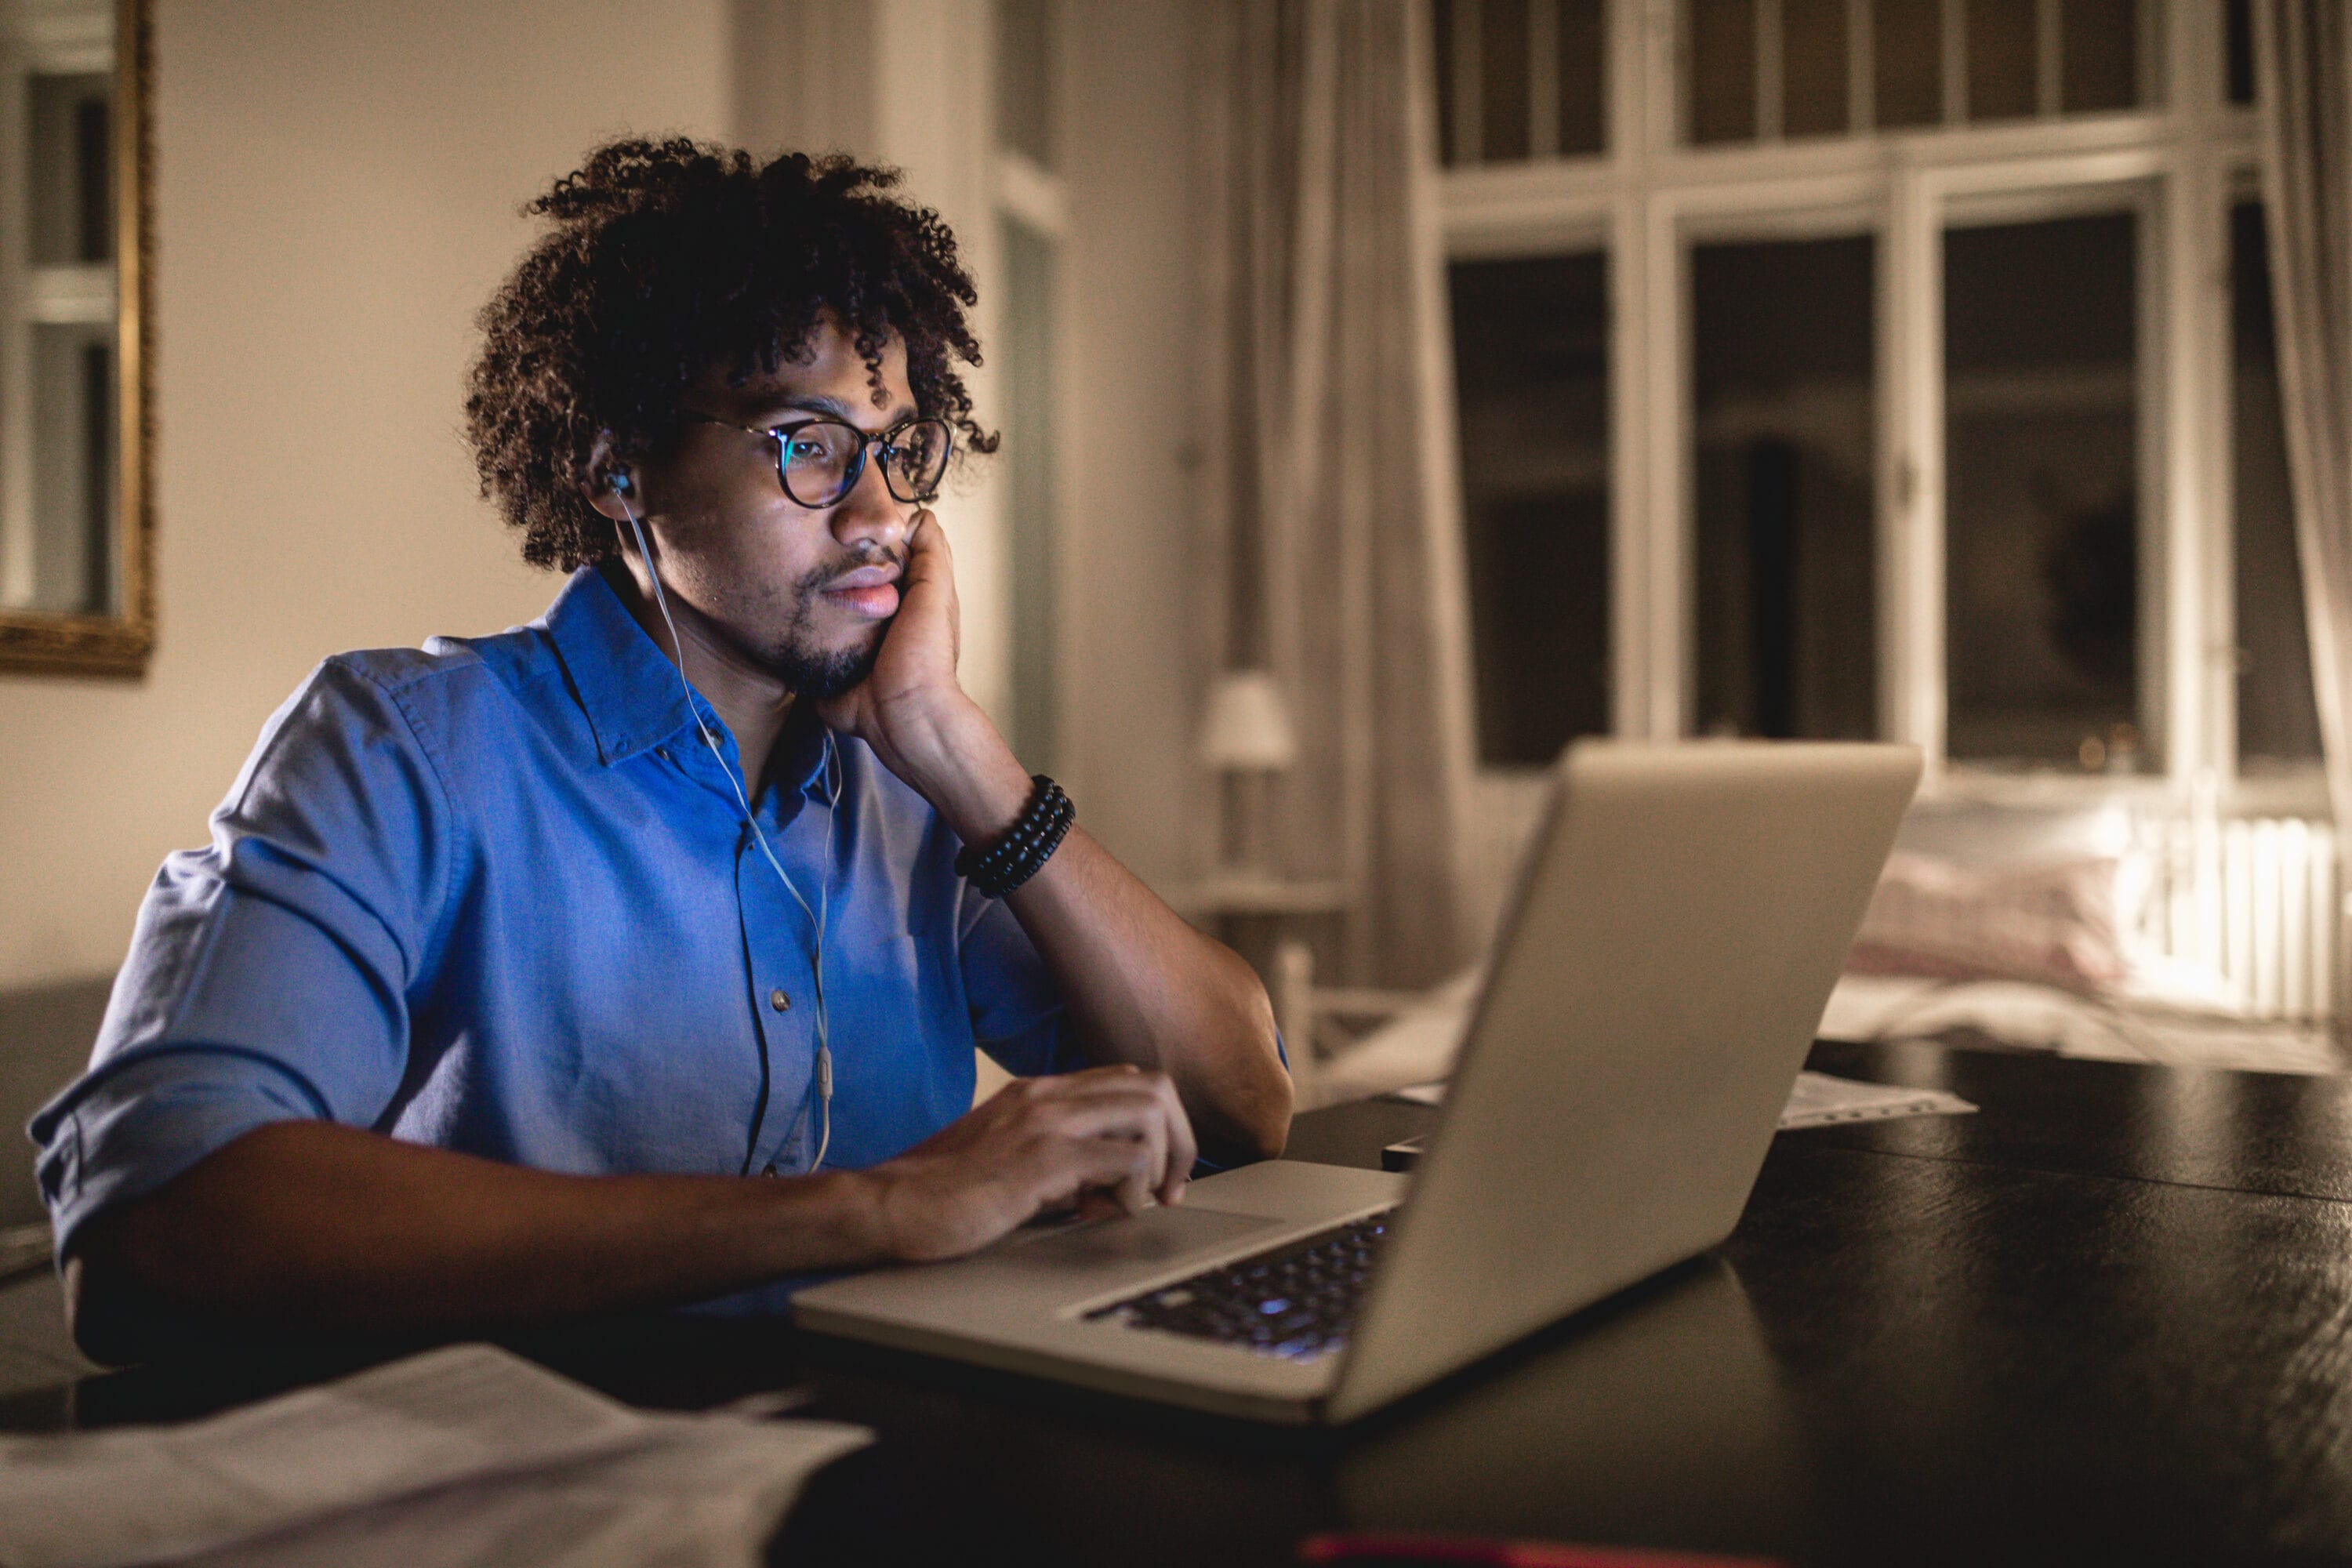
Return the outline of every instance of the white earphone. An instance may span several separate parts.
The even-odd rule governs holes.
[[[830,1102],[833,1096],[833,1071],[823,965],[835,823],[840,790],[837,757],[830,732],[825,733],[824,765],[828,786],[825,847],[817,902],[814,910],[782,868],[758,823],[742,780],[703,721],[684,668],[685,648],[668,607],[658,570],[640,521],[626,498],[634,492],[634,483],[625,470],[610,476],[607,488],[621,502],[653,584],[656,603],[671,637],[679,681],[701,739],[719,764],[733,791],[746,824],[765,859],[788,893],[812,922],[815,933],[812,956],[813,991],[817,1042],[814,1074],[821,1118],[821,1140],[807,1172],[813,1173],[822,1167],[830,1142]],[[759,1122],[766,1117],[764,1102],[744,1162],[747,1173],[760,1142]]]

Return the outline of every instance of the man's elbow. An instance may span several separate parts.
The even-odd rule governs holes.
[[[226,1246],[175,1198],[179,1183],[98,1214],[82,1224],[68,1243],[60,1268],[68,1331],[84,1354],[103,1365],[120,1366],[254,1343],[282,1343],[280,1336],[260,1340],[240,1316],[223,1310],[240,1287],[236,1249]]]
[[[1262,1038],[1257,1054],[1264,1069],[1255,1074],[1249,1092],[1230,1118],[1230,1140],[1244,1163],[1279,1158],[1286,1145],[1295,1103],[1294,1082],[1279,1051],[1269,1007],[1262,1023]]]
[[[1270,1069],[1229,1077],[1221,1087],[1206,1088],[1199,1099],[1187,1096],[1203,1157],[1217,1166],[1235,1166],[1279,1157],[1286,1145],[1293,1110],[1293,1083],[1275,1054],[1269,1031],[1265,1056]]]
[[[154,1358],[159,1349],[158,1331],[164,1316],[151,1293],[138,1288],[102,1218],[92,1223],[63,1258],[61,1271],[68,1330],[83,1354],[102,1366],[122,1366]]]
[[[1285,1069],[1268,1088],[1254,1129],[1254,1138],[1257,1158],[1267,1160],[1279,1158],[1286,1149],[1294,1111],[1295,1091],[1293,1081],[1288,1072]]]

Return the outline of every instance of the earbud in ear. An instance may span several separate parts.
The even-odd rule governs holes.
[[[629,474],[625,469],[614,473],[607,479],[607,488],[613,494],[625,496],[634,494],[634,483]]]

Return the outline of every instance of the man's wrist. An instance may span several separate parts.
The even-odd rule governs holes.
[[[831,1170],[794,1176],[747,1178],[747,1191],[766,1212],[770,1241],[778,1253],[761,1261],[768,1272],[793,1272],[815,1268],[862,1268],[899,1260],[898,1244],[889,1224],[883,1194],[885,1180],[870,1171]]]
[[[904,768],[901,778],[932,805],[965,844],[990,844],[1014,823],[1027,805],[1032,786],[1029,777],[984,712],[968,698],[958,692],[951,700],[908,716],[908,721],[894,727],[894,747]]]
[[[898,1241],[889,1222],[886,1194],[888,1179],[871,1171],[835,1173],[845,1193],[842,1211],[857,1254],[886,1262],[899,1261]]]

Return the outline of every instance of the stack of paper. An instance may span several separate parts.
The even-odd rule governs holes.
[[[1976,1105],[1945,1090],[1885,1085],[1845,1079],[1807,1070],[1800,1073],[1777,1125],[1783,1131],[1850,1121],[1974,1112]]]
[[[667,1415],[635,1411],[497,1348],[474,1344],[449,1347],[187,1426],[121,1429],[60,1436],[0,1438],[0,1563],[14,1568],[109,1568],[184,1559],[213,1565],[354,1564],[597,1565],[655,1562],[691,1568],[757,1563],[777,1521],[814,1470],[872,1440],[866,1429],[832,1423],[762,1421],[745,1415]]]
[[[1805,1070],[1799,1073],[1777,1125],[1782,1131],[1827,1125],[1839,1122],[1974,1112],[1979,1107],[1948,1091],[1875,1084]],[[1428,1105],[1442,1104],[1447,1085],[1438,1082],[1413,1086],[1396,1091],[1396,1097]]]

